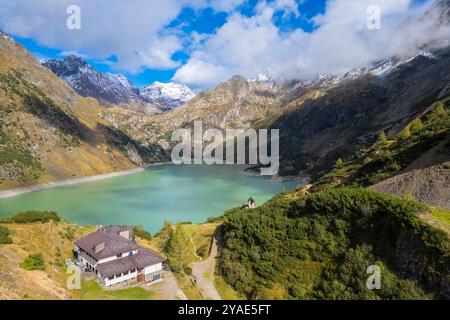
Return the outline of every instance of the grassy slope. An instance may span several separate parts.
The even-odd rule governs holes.
[[[137,166],[129,159],[130,155],[126,147],[132,146],[145,161],[154,160],[154,148],[158,150],[157,146],[143,147],[122,131],[114,129],[101,115],[104,110],[95,99],[79,97],[66,83],[36,61],[32,54],[16,42],[0,38],[0,190],[38,183],[100,174],[129,169]]]
[[[89,226],[82,227],[62,221],[58,222],[51,221],[46,223],[37,222],[25,224],[11,223],[4,223],[0,224],[11,231],[12,244],[0,245],[0,299],[77,299],[96,300],[113,299],[146,300],[152,298],[153,292],[138,288],[133,288],[122,290],[104,290],[92,280],[83,282],[81,290],[67,290],[66,285],[68,275],[63,260],[73,258],[72,251],[75,240],[95,230],[95,227]],[[46,264],[45,271],[27,271],[21,268],[20,264],[28,255],[35,253],[42,253]],[[67,239],[67,228],[73,229],[73,238]],[[139,244],[147,245],[145,240],[138,239]],[[60,249],[61,257],[57,257],[56,248]]]
[[[46,223],[14,224],[1,224],[12,231],[12,244],[4,245],[0,245],[0,273],[2,276],[0,279],[0,299],[56,299],[79,298],[79,292],[67,290],[65,285],[67,278],[66,270],[63,264],[65,259],[72,256],[73,240],[69,240],[63,237],[66,233],[66,228],[72,228],[74,231],[74,240],[94,230],[92,227],[80,227],[63,222],[55,222],[51,221]],[[26,271],[19,267],[20,263],[30,254],[41,252],[43,254],[46,265],[45,271]],[[60,248],[62,259],[57,258],[56,248]]]

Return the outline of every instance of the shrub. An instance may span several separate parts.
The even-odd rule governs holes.
[[[10,244],[12,243],[12,239],[10,238],[10,234],[11,234],[9,229],[3,226],[0,226],[0,244]]]
[[[26,258],[24,260],[20,265],[23,269],[30,270],[44,270],[45,268],[45,262],[42,254],[40,253],[34,253],[36,254],[31,254]]]
[[[75,229],[72,228],[68,226],[64,229],[64,232],[62,231],[59,232],[59,236],[60,235],[62,239],[72,240],[74,239]]]
[[[137,225],[133,227],[133,229],[134,235],[139,237],[143,239],[150,240],[152,239],[152,235],[147,231],[146,231],[142,225]]]
[[[4,219],[2,222],[7,223],[17,223],[22,224],[38,222],[44,223],[48,222],[52,220],[57,222],[61,221],[61,219],[57,214],[57,213],[50,211],[25,211],[27,212],[22,212],[15,215],[9,218]]]
[[[340,158],[338,159],[337,159],[335,164],[335,168],[340,169],[344,167],[345,165],[344,161]]]

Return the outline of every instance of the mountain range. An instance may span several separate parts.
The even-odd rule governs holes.
[[[175,83],[162,83],[158,82],[146,87],[141,91],[137,88],[122,74],[102,73],[97,70],[83,59],[74,55],[66,56],[63,60],[52,59],[42,62],[45,67],[49,68],[52,72],[65,81],[79,94],[84,97],[92,97],[107,105],[119,105],[129,109],[146,112],[155,113],[166,111],[185,103],[191,99],[196,95],[186,86]]]
[[[40,181],[29,168],[32,163],[39,163],[45,174],[51,173],[49,179],[56,179],[114,171],[110,166],[98,168],[90,163],[113,161],[115,155],[125,163],[116,165],[117,169],[157,161],[168,161],[172,143],[170,137],[173,130],[179,128],[191,128],[195,120],[202,120],[204,128],[280,128],[280,175],[318,177],[332,169],[337,159],[351,161],[359,150],[374,143],[381,131],[390,137],[395,136],[410,122],[431,108],[435,103],[450,95],[450,47],[431,43],[422,45],[420,50],[410,55],[392,57],[350,70],[342,75],[322,74],[310,79],[285,80],[273,79],[267,71],[252,80],[238,75],[214,88],[194,94],[189,88],[173,83],[155,83],[140,91],[122,75],[99,72],[80,57],[69,56],[62,60],[49,60],[42,65],[21,45],[6,35],[0,37],[1,72],[2,132],[6,144],[1,148],[12,148],[11,155],[4,156],[1,177],[10,184],[19,185]],[[81,160],[89,170],[69,170],[61,163],[53,163],[58,157],[51,158],[43,142],[49,140],[58,146],[65,158],[73,150],[87,146],[92,154],[89,161],[84,155]],[[447,1],[439,1],[442,23],[447,23],[448,12]],[[19,173],[13,164],[19,161],[25,166]],[[30,136],[30,131],[37,136],[31,140],[16,138]],[[73,151],[74,158],[81,153]],[[57,153],[58,148],[50,148]]]

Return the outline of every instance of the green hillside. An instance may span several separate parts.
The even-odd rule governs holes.
[[[420,203],[362,189],[343,188],[329,190],[303,196],[281,195],[255,209],[237,208],[226,213],[222,231],[223,238],[220,259],[221,272],[228,283],[251,299],[416,299],[448,297],[450,254],[450,242],[446,234],[421,221],[417,214],[429,209]],[[375,264],[381,268],[381,290],[370,290],[366,288],[367,268]]]

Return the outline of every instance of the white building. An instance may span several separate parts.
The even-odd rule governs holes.
[[[124,283],[131,284],[152,282],[162,279],[162,263],[164,259],[152,251],[139,246],[133,241],[134,237],[132,228],[128,226],[116,226],[114,227],[102,228],[82,238],[77,241],[74,249],[78,262],[82,264],[88,272],[94,273],[105,286],[110,286],[119,283]]]

